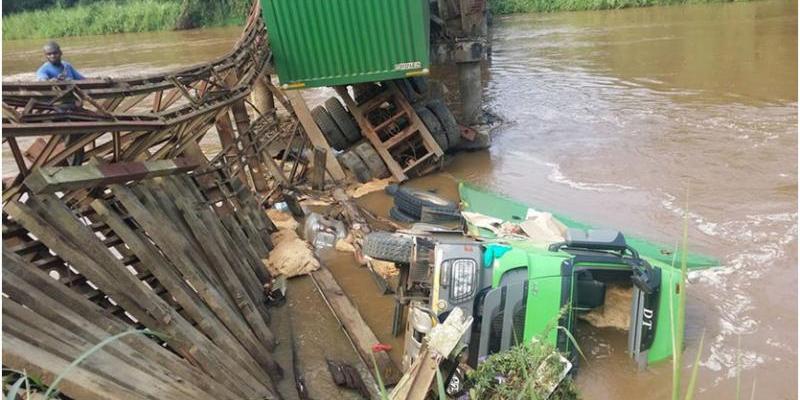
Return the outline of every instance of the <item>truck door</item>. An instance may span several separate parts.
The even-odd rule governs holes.
[[[631,358],[635,360],[640,369],[644,369],[647,364],[647,358],[648,351],[654,341],[656,330],[656,313],[658,309],[659,292],[659,288],[653,288],[647,291],[634,284],[633,291],[629,332],[628,343],[628,352]]]

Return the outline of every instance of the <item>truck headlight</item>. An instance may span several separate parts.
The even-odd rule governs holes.
[[[451,300],[455,302],[468,298],[473,294],[475,287],[475,282],[477,265],[475,261],[470,259],[459,259],[449,262],[450,266]]]

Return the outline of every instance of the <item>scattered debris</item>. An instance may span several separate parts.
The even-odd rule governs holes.
[[[425,399],[433,383],[436,379],[436,373],[439,369],[438,366],[446,359],[450,358],[458,347],[461,338],[473,323],[472,316],[465,319],[462,309],[455,307],[444,322],[433,327],[417,357],[411,366],[388,397],[393,400],[420,400]]]
[[[280,211],[276,209],[268,209],[266,213],[270,220],[272,220],[274,224],[278,230],[296,230],[299,225],[297,221],[289,214],[285,212]]]
[[[348,189],[347,193],[350,197],[355,198],[359,198],[363,196],[373,192],[385,190],[394,180],[390,177],[391,178],[372,180],[360,185]]]
[[[368,399],[370,398],[370,394],[357,369],[350,365],[344,362],[340,362],[326,359],[328,369],[336,385],[356,390],[363,398]]]
[[[336,250],[342,252],[346,252],[355,253],[356,249],[355,248],[351,242],[347,241],[347,239],[341,239],[336,242],[335,247]]]
[[[393,262],[384,261],[380,260],[370,260],[371,265],[375,273],[376,273],[385,279],[399,275],[399,270]]]
[[[303,234],[304,238],[316,248],[333,247],[339,241],[345,238],[347,234],[347,229],[344,223],[341,221],[325,217],[317,213],[310,213],[307,217],[304,224]]]

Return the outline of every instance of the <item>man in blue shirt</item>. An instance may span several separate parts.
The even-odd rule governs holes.
[[[42,81],[55,80],[81,80],[85,79],[72,65],[65,61],[60,60],[62,53],[60,47],[56,42],[50,41],[43,48],[47,61],[36,71],[37,79]]]

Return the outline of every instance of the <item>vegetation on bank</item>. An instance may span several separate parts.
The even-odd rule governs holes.
[[[498,14],[504,14],[538,12],[572,11],[587,10],[618,9],[624,8],[682,4],[693,3],[707,3],[729,1],[739,1],[737,0],[489,0],[490,6],[493,13]]]
[[[6,8],[4,2],[2,31],[4,39],[49,38],[105,34],[112,33],[155,31],[238,24],[243,22],[251,4],[250,0],[222,0],[211,2],[200,0],[109,0],[55,1],[51,4],[43,0],[37,2],[38,9],[19,10]]]

